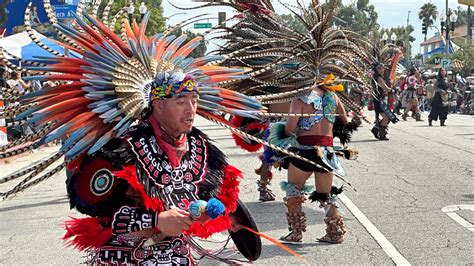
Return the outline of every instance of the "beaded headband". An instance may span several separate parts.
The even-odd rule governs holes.
[[[181,72],[164,72],[159,74],[151,84],[150,97],[150,101],[157,99],[170,98],[179,95],[183,93],[189,93],[193,92],[198,93],[198,89],[196,81],[192,77]]]

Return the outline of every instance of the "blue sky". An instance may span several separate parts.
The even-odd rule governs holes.
[[[410,24],[414,26],[415,29],[414,36],[416,40],[413,44],[412,54],[417,54],[419,51],[419,45],[423,40],[424,38],[421,32],[421,22],[418,18],[418,13],[420,8],[424,3],[429,2],[435,4],[438,8],[438,12],[445,10],[446,0],[370,0],[370,4],[374,5],[379,16],[378,23],[384,28],[388,28],[400,26],[407,24],[408,11],[410,11]],[[217,12],[222,11],[228,11],[227,17],[230,17],[230,9],[222,8],[218,10],[216,8],[197,11],[182,11],[175,8],[170,5],[167,0],[163,0],[164,15],[168,17],[174,14],[181,12],[185,12],[186,14],[175,15],[169,19],[169,24],[173,24],[185,20],[190,17],[204,12],[209,13],[211,17],[217,17]],[[187,7],[194,6],[205,3],[196,3],[189,0],[168,0],[176,6]],[[273,5],[278,13],[289,13],[278,1],[272,0]],[[448,0],[449,8],[456,9],[458,5],[457,0]],[[343,0],[343,4],[349,4],[355,2],[355,0]],[[280,0],[281,2],[288,3],[295,3],[295,0]],[[434,35],[434,29],[428,31],[428,37]],[[215,25],[217,21],[212,19],[208,21],[211,22]],[[435,24],[439,26],[439,19]],[[462,8],[467,9],[467,6],[462,6]],[[306,0],[303,2],[307,3],[310,1]],[[194,30],[191,26],[190,30]]]

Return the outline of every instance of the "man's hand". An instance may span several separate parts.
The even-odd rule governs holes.
[[[181,235],[183,231],[189,229],[192,223],[191,219],[188,212],[180,209],[173,209],[159,213],[158,218],[158,223],[157,225],[159,230],[164,234],[170,236],[177,236]]]

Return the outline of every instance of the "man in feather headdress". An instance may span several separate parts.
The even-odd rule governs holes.
[[[64,238],[68,244],[88,253],[88,264],[151,265],[188,265],[194,263],[191,249],[201,257],[208,256],[231,264],[234,259],[220,258],[219,254],[202,248],[192,237],[208,237],[214,233],[228,230],[238,249],[249,261],[258,259],[261,247],[260,239],[254,233],[257,229],[252,217],[239,198],[239,184],[243,174],[228,163],[225,156],[204,133],[193,126],[196,113],[213,121],[220,119],[220,112],[245,115],[250,112],[260,112],[263,106],[255,99],[220,87],[221,82],[229,82],[246,77],[246,69],[217,66],[220,56],[193,58],[188,56],[204,37],[199,35],[186,43],[187,35],[176,36],[165,33],[147,37],[144,30],[151,13],[146,14],[139,25],[123,20],[124,34],[121,38],[93,16],[83,12],[83,18],[76,16],[75,25],[81,29],[59,23],[56,28],[70,43],[64,45],[79,53],[81,57],[53,56],[32,62],[30,69],[48,73],[27,78],[43,81],[65,81],[63,84],[29,93],[21,98],[19,106],[8,110],[8,114],[35,126],[46,125],[43,129],[22,139],[17,146],[32,140],[34,148],[54,140],[65,138],[60,150],[48,159],[18,172],[2,178],[2,183],[24,177],[15,187],[0,195],[5,198],[14,195],[47,179],[65,167],[67,171],[67,191],[71,207],[89,217],[73,218],[65,223],[66,231]],[[14,147],[12,152],[0,152],[0,158],[9,157],[27,149]],[[45,168],[64,156],[65,161],[50,171]],[[44,175],[34,178],[43,171],[47,171]]]
[[[230,211],[235,210],[238,191],[237,185],[241,176],[241,172],[227,164],[225,156],[212,144],[204,133],[193,127],[194,119],[197,111],[198,89],[195,81],[181,72],[163,72],[153,81],[151,92],[151,109],[142,121],[130,129],[125,138],[113,140],[98,152],[86,158],[76,167],[69,166],[68,189],[71,206],[96,218],[76,219],[66,222],[68,232],[65,237],[73,245],[80,248],[91,248],[90,262],[101,264],[113,262],[127,263],[176,264],[192,264],[192,258],[187,241],[183,234],[195,234],[206,237],[215,232],[227,229],[230,222]],[[223,202],[219,205],[226,208],[223,217],[220,213],[206,214],[215,220],[199,223],[193,213],[191,204],[199,200],[216,201],[218,197]],[[85,229],[90,230],[90,235],[79,233]]]

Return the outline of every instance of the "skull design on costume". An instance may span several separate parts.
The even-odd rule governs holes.
[[[186,249],[181,239],[175,239],[173,242],[163,241],[152,246],[148,247],[142,247],[136,250],[135,254],[138,255],[138,254],[147,255],[151,253],[153,255],[149,255],[147,260],[139,264],[141,265],[158,265],[167,264],[171,265],[175,261],[181,262],[185,264],[189,264],[188,258],[184,256],[188,252],[175,252],[178,250]]]
[[[174,189],[182,189],[184,186],[184,179],[183,179],[185,171],[187,170],[188,166],[187,161],[184,161],[179,167],[179,168],[173,170],[171,173],[172,184]]]
[[[155,258],[157,259],[159,264],[167,263],[171,263],[172,262],[171,258],[172,256],[173,250],[171,246],[171,243],[167,242],[168,243],[159,244],[158,247],[158,251],[157,249],[154,253]]]

